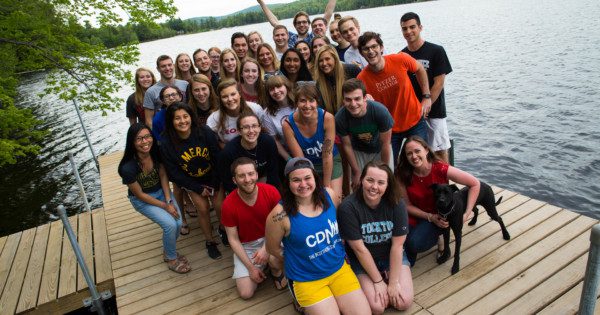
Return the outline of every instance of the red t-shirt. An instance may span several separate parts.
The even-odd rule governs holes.
[[[266,219],[268,215],[281,199],[281,197],[277,189],[269,184],[261,183],[257,183],[258,189],[258,194],[256,202],[252,207],[248,205],[239,197],[237,188],[232,191],[225,199],[222,204],[221,221],[224,226],[229,227],[237,227],[239,238],[242,243],[250,242],[256,240],[265,236],[265,231]]]
[[[448,184],[449,181],[447,175],[448,165],[442,162],[437,161],[432,164],[431,172],[426,177],[420,177],[414,174],[412,176],[411,183],[407,188],[407,194],[411,204],[428,213],[436,213],[433,192],[430,186],[435,183],[438,184]],[[409,215],[409,225],[414,226],[417,222],[417,218]]]
[[[413,73],[417,71],[418,67],[417,61],[409,55],[404,53],[383,56],[385,63],[383,70],[376,72],[372,71],[369,66],[363,69],[357,78],[364,82],[368,94],[372,95],[375,100],[385,105],[394,119],[394,124],[392,130],[395,133],[406,131],[417,124],[421,118],[422,114],[422,109],[421,104],[416,96],[409,77],[407,71]]]

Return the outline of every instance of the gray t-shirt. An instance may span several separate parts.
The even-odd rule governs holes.
[[[350,136],[353,149],[359,151],[367,153],[376,153],[381,152],[380,133],[388,131],[392,128],[394,122],[393,118],[385,106],[379,102],[367,100],[367,109],[365,115],[361,117],[354,117],[343,107],[339,110],[335,116],[336,128],[336,133],[341,136]]]
[[[149,88],[146,92],[144,96],[143,105],[144,108],[153,109],[157,112],[162,107],[162,103],[160,99],[160,91],[167,85],[159,81]],[[183,95],[183,102],[187,102],[186,95],[187,95],[186,91],[188,86],[188,81],[176,79],[175,78],[174,85],[182,91]]]

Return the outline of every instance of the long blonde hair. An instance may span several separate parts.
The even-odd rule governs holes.
[[[178,62],[178,61],[181,57],[186,56],[187,56],[190,61],[190,66],[189,73],[190,75],[194,75],[196,72],[194,68],[193,59],[186,53],[179,53],[181,54],[177,55],[175,62],[175,69],[176,79],[179,79],[184,80],[183,75],[185,74],[179,69]]]
[[[140,85],[139,80],[140,73],[144,71],[150,73],[150,74],[152,78],[152,82],[151,86],[155,84],[156,83],[156,79],[153,72],[149,69],[144,67],[139,67],[141,68],[136,69],[135,76],[135,92],[134,97],[135,103],[138,107],[143,105],[143,101],[146,90]]]
[[[247,51],[248,56],[253,57],[251,58],[257,59],[258,51],[258,46],[256,53],[250,48],[250,36],[257,34],[259,38],[261,43],[261,44],[265,42],[264,41],[261,34],[257,31],[250,31],[246,37],[248,42],[248,53]]]
[[[270,44],[266,43],[262,43],[264,44],[260,44],[257,49],[257,55],[261,53],[260,52],[260,51],[262,48],[266,48],[271,53],[273,61],[273,64],[276,71],[279,70],[280,66],[280,61],[277,57],[277,55],[275,51]],[[256,58],[259,62],[260,65],[260,61],[257,56],[257,58]],[[264,69],[262,65],[261,64],[261,69],[262,67],[264,72]]]
[[[225,70],[223,62],[224,56],[228,53],[232,54],[236,62],[236,68],[233,79],[238,82],[240,81],[239,73],[240,71],[240,61],[236,54],[232,49],[228,48],[226,48],[221,52],[219,60],[220,66],[220,74],[221,78],[229,78],[227,75],[227,71]]]
[[[331,45],[327,45],[320,48],[317,52],[315,60],[315,65],[314,78],[321,93],[324,103],[323,105],[327,111],[334,115],[336,114],[342,103],[342,86],[345,80],[345,75],[344,68],[335,49]],[[335,62],[332,75],[333,79],[333,83],[332,85],[328,79],[328,75],[325,74],[318,65],[318,61],[323,54],[328,52],[331,54]]]

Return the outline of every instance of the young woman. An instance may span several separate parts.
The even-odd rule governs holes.
[[[287,161],[291,156],[287,149],[287,145],[285,139],[282,126],[284,121],[288,119],[289,115],[293,113],[295,108],[292,86],[291,82],[285,77],[281,75],[278,75],[267,78],[266,82],[266,90],[268,91],[265,112],[265,128],[268,134],[275,138],[278,152],[283,161]]]
[[[213,132],[206,126],[199,126],[191,107],[187,104],[179,102],[172,105],[167,109],[166,118],[166,137],[160,147],[167,172],[171,181],[179,187],[187,191],[198,212],[200,227],[205,237],[208,255],[213,259],[221,259],[221,254],[213,237],[209,211],[209,198],[214,199],[215,192],[218,188],[218,175],[216,171],[217,157],[220,152],[217,139]],[[217,212],[219,216],[220,207]]]
[[[262,79],[264,75],[258,62],[254,59],[247,57],[242,63],[240,70],[240,76],[239,89],[244,99],[251,102],[257,103],[262,106],[266,106],[264,84]]]
[[[403,250],[403,246],[408,232],[408,218],[407,211],[401,199],[398,185],[393,173],[387,164],[380,161],[367,163],[362,172],[359,186],[357,190],[343,201],[338,210],[338,216],[340,235],[346,242],[346,248],[350,264],[358,279],[370,305],[372,314],[382,314],[389,305],[399,310],[407,310],[413,302],[413,287],[409,263]],[[382,226],[386,228],[376,228]]]
[[[138,68],[135,73],[135,92],[131,94],[128,98],[126,102],[126,116],[129,120],[131,126],[132,125],[137,122],[145,123],[145,114],[143,105],[143,101],[146,90],[157,82],[152,71],[146,68]]]
[[[134,209],[160,226],[163,231],[163,240],[164,260],[168,265],[169,269],[178,273],[188,273],[191,268],[186,258],[176,253],[176,242],[179,235],[179,230],[182,223],[179,209],[171,194],[165,167],[160,162],[158,147],[154,144],[155,140],[149,128],[142,123],[134,123],[128,130],[124,155],[119,164],[118,172],[124,182],[128,187],[128,193],[129,199]]]
[[[407,256],[412,266],[415,262],[417,253],[425,251],[438,244],[438,256],[443,250],[443,242],[438,242],[442,228],[448,227],[448,222],[438,215],[434,205],[435,201],[430,186],[435,183],[448,184],[449,180],[462,185],[469,187],[466,209],[473,209],[480,189],[479,180],[470,174],[436,159],[433,153],[423,139],[417,136],[411,136],[405,141],[400,154],[396,175],[400,182],[400,191],[407,205],[409,216],[410,231],[406,243]],[[468,210],[464,215],[465,220],[470,217],[472,211]]]
[[[333,190],[322,186],[318,175],[310,161],[305,158],[292,158],[286,165],[284,174],[285,178],[282,202],[275,207],[269,215],[266,227],[266,248],[269,253],[284,261],[285,274],[289,281],[288,284],[298,304],[303,307],[306,314],[370,314],[368,302],[355,275],[345,261],[345,251],[337,229],[336,208],[339,198]],[[327,235],[326,239],[318,236]]]
[[[279,60],[276,58],[276,54],[272,47],[268,43],[264,43],[259,45],[257,49],[258,55],[257,59],[265,75],[265,81],[268,76],[277,75],[282,73],[279,70],[280,64]]]
[[[295,45],[295,49],[299,52],[306,63],[309,70],[310,71],[312,71],[313,67],[313,57],[309,44],[303,41],[298,41]]]
[[[335,115],[342,105],[342,86],[346,79],[356,78],[360,71],[359,67],[353,64],[345,64],[341,62],[334,48],[330,44],[322,47],[317,51],[316,58],[317,66],[314,72],[314,78],[323,100],[324,108],[329,112]]]
[[[237,127],[240,135],[226,144],[220,156],[219,161],[220,178],[226,192],[232,192],[236,187],[232,179],[233,175],[230,169],[231,164],[239,157],[247,157],[254,161],[258,173],[259,181],[267,183],[279,189],[280,189],[280,183],[278,169],[278,159],[277,155],[273,154],[277,148],[275,141],[270,135],[261,132],[262,125],[258,117],[253,113],[241,114],[237,120]]]
[[[192,60],[187,53],[181,53],[176,57],[175,64],[176,64],[175,69],[176,79],[179,79],[189,81],[192,75],[196,73],[196,72],[192,64]]]
[[[331,45],[330,40],[325,36],[319,35],[315,35],[311,41],[310,48],[311,48],[312,56],[316,56],[318,49],[324,46]]]
[[[297,81],[312,81],[312,77],[304,60],[301,55],[296,49],[290,48],[283,53],[281,60],[281,65],[280,72],[285,76],[295,85]]]
[[[208,77],[202,74],[196,74],[192,76],[190,91],[192,94],[188,103],[192,108],[198,120],[198,124],[205,125],[210,114],[218,109],[218,98]]]
[[[237,118],[242,114],[246,114],[252,112],[258,116],[261,122],[263,119],[263,111],[261,107],[254,103],[245,101],[241,96],[237,87],[237,82],[231,79],[226,79],[221,82],[216,90],[219,97],[219,109],[211,114],[207,120],[207,124],[218,136],[220,148],[223,148],[225,144],[234,138],[239,135],[237,127]]]
[[[322,176],[324,186],[332,188],[338,197],[342,195],[342,167],[341,158],[334,143],[335,133],[335,119],[333,115],[318,107],[317,101],[318,97],[318,91],[314,83],[311,82],[297,85],[295,92],[297,110],[288,116],[288,120],[283,126],[283,130],[288,148],[293,157],[306,157],[314,164],[320,176]]]
[[[231,49],[228,48],[223,50],[220,56],[220,79],[222,80],[229,79],[233,79],[237,82],[241,81],[239,77],[240,69],[240,62],[235,52]]]
[[[163,105],[160,111],[155,114],[152,120],[152,132],[155,138],[162,142],[163,138],[162,134],[165,128],[166,113],[166,109],[171,105],[177,102],[181,102],[183,98],[183,92],[174,86],[164,86],[160,92],[159,97]]]
[[[258,46],[264,42],[259,32],[255,31],[251,31],[247,36],[249,49],[248,50],[248,56],[254,59],[257,59],[258,53]]]

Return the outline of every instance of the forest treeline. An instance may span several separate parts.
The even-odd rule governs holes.
[[[92,44],[102,44],[109,48],[137,42],[143,42],[185,34],[195,33],[236,26],[265,22],[267,21],[261,9],[257,6],[252,9],[223,17],[216,17],[194,18],[183,20],[179,18],[171,19],[164,23],[157,24],[153,23],[129,23],[125,25],[94,28],[88,21],[82,26],[78,34],[82,40]],[[299,11],[304,11],[311,15],[322,13],[328,0],[299,0],[288,4],[270,6],[275,15],[281,20],[293,17]],[[338,0],[334,11],[345,11],[415,2],[414,0]]]

